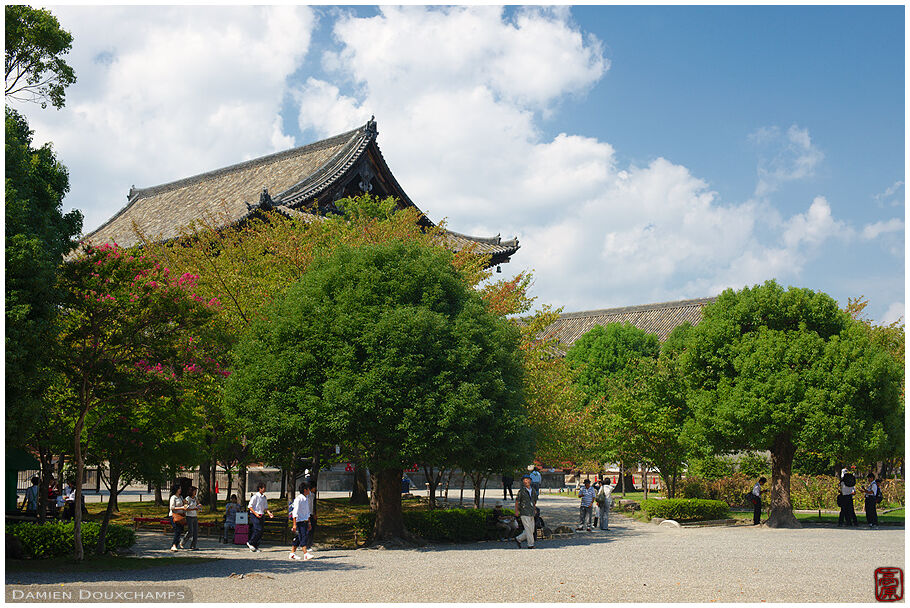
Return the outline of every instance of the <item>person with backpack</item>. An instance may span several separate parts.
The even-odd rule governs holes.
[[[863,488],[865,496],[865,510],[866,520],[871,529],[878,525],[877,510],[877,504],[882,501],[879,485],[876,481],[874,473],[869,473],[867,477],[869,485]]]
[[[762,505],[761,499],[762,485],[767,481],[765,477],[761,477],[754,486],[749,496],[753,506],[753,525],[760,525],[761,521]]]
[[[838,503],[840,510],[838,522],[839,528],[845,524],[849,526],[858,526],[858,522],[854,507],[855,484],[856,484],[855,476],[845,468],[841,473],[839,488]]]

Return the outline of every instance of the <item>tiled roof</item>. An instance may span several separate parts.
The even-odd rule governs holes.
[[[562,349],[567,349],[580,337],[589,331],[596,325],[605,325],[611,323],[629,323],[649,333],[656,334],[662,342],[667,338],[674,328],[687,322],[696,326],[702,319],[701,311],[704,306],[713,302],[715,297],[652,304],[560,314],[558,319],[542,332],[541,339],[550,340],[555,338]]]
[[[203,219],[217,226],[231,225],[247,217],[258,208],[262,191],[268,190],[272,207],[287,216],[312,221],[313,215],[304,211],[315,199],[329,195],[347,180],[359,162],[372,158],[384,180],[398,196],[403,207],[415,206],[400,187],[386,164],[375,142],[377,133],[376,123],[372,120],[360,128],[311,144],[154,187],[130,190],[128,204],[98,229],[86,236],[85,240],[96,243],[115,242],[122,246],[132,246],[139,241],[134,225],[145,235],[156,240],[169,240],[179,235],[182,228],[194,221]],[[507,262],[519,247],[517,239],[502,241],[499,237],[483,238],[445,231],[452,250],[458,251],[471,247],[477,253],[491,256],[491,265]]]
[[[207,218],[225,226],[241,219],[250,211],[246,203],[253,205],[258,203],[261,191],[266,188],[271,192],[280,192],[290,188],[315,172],[345,148],[357,144],[361,128],[344,134],[308,145],[159,186],[131,191],[129,203],[106,223],[85,238],[94,242],[115,242],[123,247],[137,244],[138,239],[132,228],[134,221],[149,238],[167,240],[178,236],[180,229],[195,220]]]

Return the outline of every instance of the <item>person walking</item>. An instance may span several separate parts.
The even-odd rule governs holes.
[[[534,466],[530,474],[531,486],[532,490],[534,494],[534,498],[535,504],[539,497],[540,490],[541,486],[542,477],[538,467]]]
[[[879,491],[878,484],[873,473],[867,474],[868,486],[864,487],[865,500],[864,504],[866,520],[871,529],[878,525],[877,510],[877,502],[876,497]]]
[[[172,544],[170,551],[176,552],[186,523],[186,510],[185,501],[182,495],[182,489],[179,484],[175,484],[172,488],[171,495],[169,501],[169,514],[174,532]]]
[[[196,496],[198,488],[191,485],[185,504],[185,511],[187,527],[183,537],[180,543],[180,549],[184,548],[187,540],[191,540],[190,550],[197,551],[198,533],[198,510],[199,506]]]
[[[252,531],[247,545],[251,552],[260,552],[259,546],[263,532],[263,518],[266,514],[271,518],[275,517],[268,508],[268,502],[265,493],[266,484],[260,481],[257,486],[257,491],[251,498],[248,505],[248,510],[251,514],[250,519],[250,523]]]
[[[26,516],[30,516],[37,517],[38,513],[38,503],[40,478],[37,476],[32,476],[31,481],[32,485],[26,490],[22,506]]]
[[[533,493],[531,485],[531,479],[529,475],[525,475],[522,479],[523,486],[519,490],[516,497],[515,508],[515,513],[520,519],[523,526],[523,531],[513,539],[521,549],[521,541],[525,540],[529,549],[534,548],[535,530],[535,514],[536,498]]]
[[[762,485],[767,481],[765,477],[761,477],[754,486],[751,493],[753,506],[753,525],[760,525],[761,520],[762,506],[761,496],[762,490]]]
[[[612,492],[614,488],[610,483],[610,477],[604,479],[596,497],[596,499],[599,510],[599,526],[601,530],[608,530],[608,526],[609,512],[612,506]]]
[[[512,488],[514,480],[512,473],[508,472],[507,473],[503,473],[501,479],[503,487],[503,499],[506,500],[507,498],[506,492],[508,491],[508,498],[514,499],[514,496]]]
[[[845,524],[848,526],[858,526],[858,521],[855,512],[854,503],[855,487],[856,483],[855,476],[845,468],[841,472],[839,487],[838,504],[840,511],[838,521],[839,528]]]
[[[581,499],[579,524],[576,530],[581,530],[585,528],[588,531],[592,531],[593,504],[596,497],[596,492],[591,486],[590,479],[585,479],[583,488],[579,490],[578,494]]]
[[[306,547],[308,534],[311,527],[310,520],[309,486],[306,482],[302,482],[299,487],[299,495],[294,499],[292,514],[292,531],[296,534],[292,543],[292,550],[289,555],[289,559],[296,560],[308,560],[314,556],[305,549],[303,558],[297,555],[296,550],[301,546]]]

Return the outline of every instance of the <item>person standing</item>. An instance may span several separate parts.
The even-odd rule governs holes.
[[[753,506],[753,525],[759,525],[761,520],[762,506],[761,496],[762,490],[762,485],[767,481],[765,477],[761,477],[754,486],[751,493]]]
[[[516,498],[515,509],[515,513],[520,519],[524,529],[519,535],[514,538],[519,548],[521,548],[521,541],[525,540],[529,549],[534,548],[535,530],[535,512],[536,498],[533,493],[531,485],[531,479],[529,475],[525,475],[522,479],[523,487],[519,489]]]
[[[597,494],[590,484],[590,479],[585,479],[583,488],[579,490],[578,494],[581,499],[579,524],[576,530],[581,530],[585,528],[588,531],[592,531],[593,504]]]
[[[263,531],[263,518],[266,513],[270,518],[275,517],[268,508],[268,502],[265,493],[266,484],[260,481],[257,486],[257,492],[251,498],[248,505],[248,510],[251,514],[250,521],[252,531],[247,545],[251,552],[260,552],[258,547],[262,537]]]
[[[841,473],[839,488],[838,504],[840,508],[838,523],[839,528],[845,524],[849,526],[857,526],[858,522],[854,506],[855,485],[856,483],[855,476],[844,467]]]
[[[531,486],[534,496],[535,505],[539,497],[540,490],[541,486],[542,477],[539,471],[538,467],[534,466],[530,474]]]
[[[506,493],[508,490],[508,498],[514,499],[514,496],[512,488],[514,482],[514,478],[510,472],[506,472],[508,473],[503,473],[501,478],[503,487],[503,499],[506,500],[507,498]]]
[[[37,517],[38,511],[38,502],[40,478],[37,476],[32,476],[31,481],[32,485],[26,490],[23,505],[25,515]]]
[[[179,484],[175,484],[172,489],[169,501],[169,515],[173,527],[174,533],[172,544],[170,550],[174,552],[178,551],[178,544],[184,531],[184,526],[186,522],[186,512],[185,501],[182,495],[182,489]]]
[[[313,557],[311,553],[305,549],[304,555],[302,558],[296,554],[297,547],[306,547],[308,534],[311,527],[310,521],[309,487],[306,482],[301,482],[299,489],[299,495],[294,499],[292,514],[292,530],[295,534],[289,559],[296,560],[307,560]]]
[[[187,526],[186,531],[180,543],[180,548],[184,548],[187,540],[191,539],[190,550],[197,551],[198,533],[198,502],[196,496],[198,488],[192,485],[189,490],[189,494],[186,499],[185,507],[185,511]]]
[[[877,504],[876,497],[878,493],[878,484],[873,473],[867,474],[868,486],[864,488],[865,500],[864,504],[866,520],[871,528],[878,525],[877,510]]]
[[[228,503],[227,504],[225,512],[224,529],[223,542],[226,544],[232,542],[233,538],[233,534],[232,532],[236,526],[236,514],[243,508],[237,503],[237,494],[232,494]]]
[[[601,530],[608,530],[608,518],[612,503],[612,492],[614,488],[610,483],[610,477],[604,478],[604,480],[596,496],[596,500],[599,508],[599,522]]]

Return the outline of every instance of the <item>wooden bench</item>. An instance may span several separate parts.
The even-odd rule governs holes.
[[[266,518],[263,521],[263,537],[270,534],[274,536],[280,536],[283,543],[287,543],[289,537],[290,523],[287,517]]]
[[[143,524],[149,524],[153,527],[161,526],[162,533],[168,533],[168,530],[171,525],[170,519],[157,517],[134,517],[134,530],[138,530]]]

